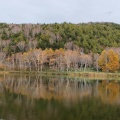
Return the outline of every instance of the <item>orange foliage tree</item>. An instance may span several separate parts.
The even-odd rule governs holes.
[[[119,58],[118,54],[113,51],[114,50],[110,50],[108,51],[104,50],[101,54],[98,60],[98,64],[99,66],[102,70],[103,71],[107,71],[105,72],[111,71],[109,72],[114,72],[118,70],[119,70]]]

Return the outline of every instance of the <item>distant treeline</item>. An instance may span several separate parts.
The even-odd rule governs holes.
[[[54,50],[62,48],[72,50],[78,50],[78,49],[85,53],[100,53],[107,47],[120,47],[120,26],[119,24],[111,23],[97,23],[77,24],[66,23],[58,24],[59,23],[51,24],[10,24],[0,23],[0,50],[6,52],[8,56],[9,55],[20,52],[27,52],[29,49],[34,48],[42,48],[40,49],[44,50],[47,48],[51,48]]]
[[[119,71],[120,52],[120,49],[107,49],[103,51],[102,52],[100,55],[95,53],[89,54],[84,54],[84,53],[77,50],[65,50],[61,48],[59,49],[54,50],[50,49],[52,48],[43,50],[39,48],[40,49],[32,49],[27,52],[23,52],[13,54],[10,56],[6,56],[5,52],[0,52],[0,68],[3,70],[12,70],[27,71],[33,71],[31,70],[38,71],[52,70],[57,71],[87,71],[91,69],[97,71],[101,70],[107,72],[115,72]]]

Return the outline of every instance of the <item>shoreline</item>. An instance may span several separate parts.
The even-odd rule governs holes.
[[[41,72],[37,71],[0,71],[0,75],[7,74],[29,74],[27,75],[31,74],[35,74],[34,75],[38,74],[47,75],[63,75],[71,77],[83,77],[93,79],[120,79],[120,73],[112,73],[98,72],[86,72],[88,71],[84,72],[74,72],[68,71],[70,72],[63,72],[65,71],[61,72],[45,71]]]

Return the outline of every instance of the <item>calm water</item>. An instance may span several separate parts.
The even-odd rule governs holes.
[[[36,76],[16,75],[9,75],[5,76],[0,76],[0,120],[119,120],[120,118],[120,83],[119,81],[111,80],[113,81],[107,80],[90,80],[77,78],[73,78],[58,76]]]

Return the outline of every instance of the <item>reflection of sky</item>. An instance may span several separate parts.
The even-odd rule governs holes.
[[[0,22],[15,23],[49,23],[60,22],[58,23],[65,22],[79,23],[84,22],[102,22],[100,21],[109,22],[113,22],[120,23],[120,9],[119,4],[120,6],[120,0],[1,0],[0,3]]]

